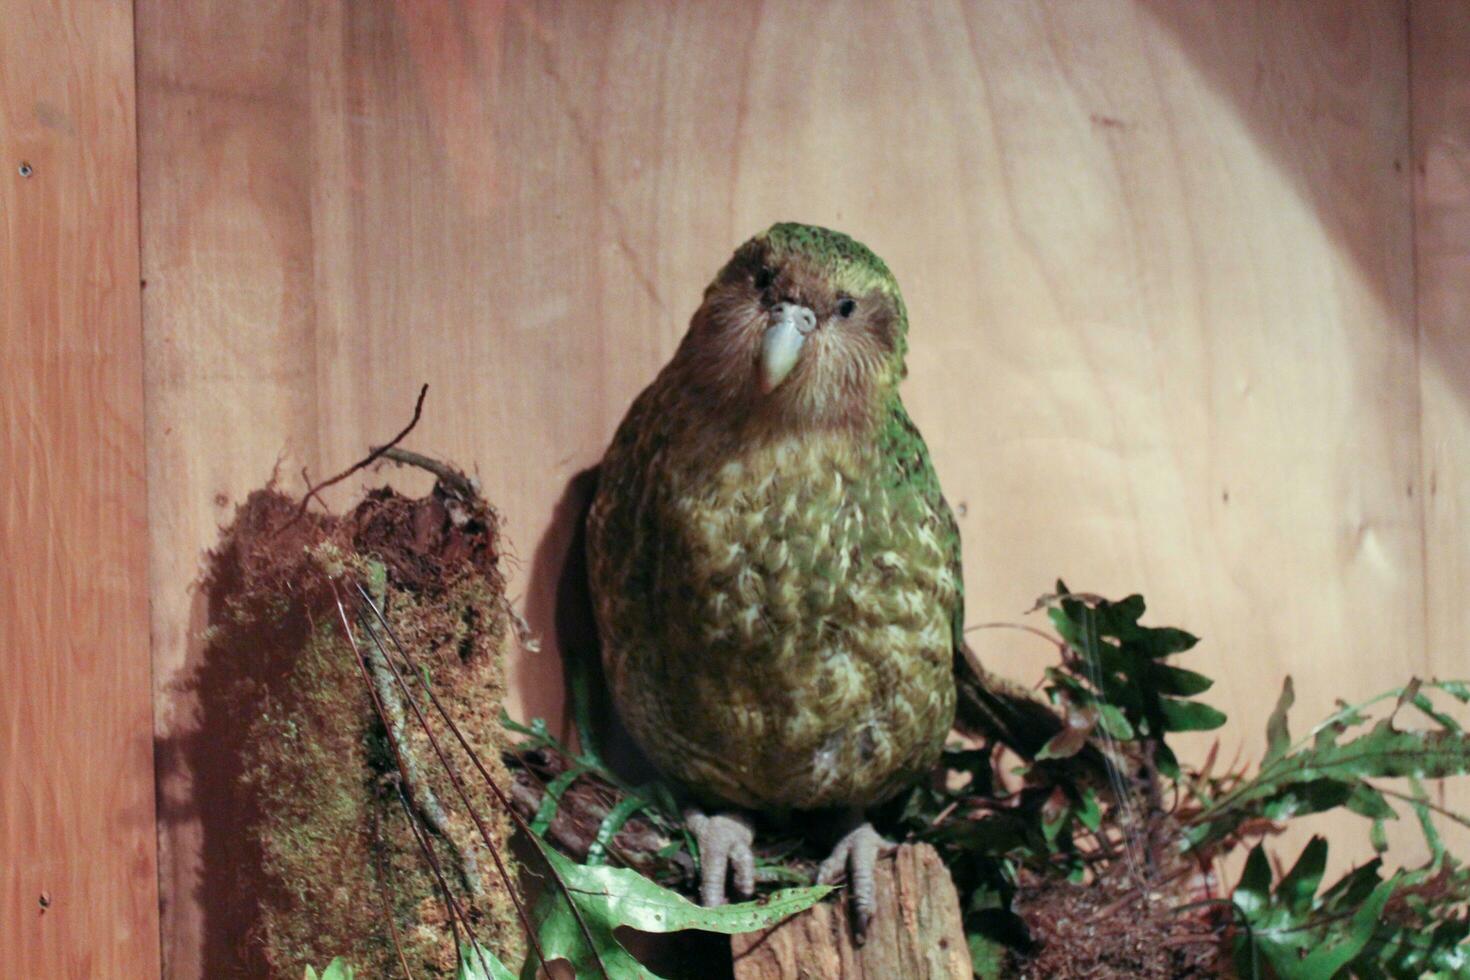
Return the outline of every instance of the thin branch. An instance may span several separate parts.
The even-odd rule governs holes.
[[[372,450],[366,457],[336,475],[309,488],[303,498],[296,513],[277,532],[294,524],[304,516],[311,501],[316,498],[320,502],[320,492],[325,489],[338,483],[375,462],[404,439],[417,425],[421,417],[423,405],[429,387],[426,382],[420,389],[411,420],[394,438],[384,445]]]
[[[1383,794],[1413,805],[1421,805],[1462,826],[1470,827],[1470,818],[1433,801],[1389,788],[1365,782],[1365,784]]]
[[[427,720],[393,660],[387,653],[371,624],[364,619],[364,625],[402,692],[435,753],[489,850],[539,959],[544,965],[545,959],[527,913],[517,892],[515,884],[504,864],[487,828],[474,806],[458,773],[432,731]],[[364,600],[376,615],[382,619],[383,615],[359,584]]]
[[[385,860],[383,853],[388,844],[382,834],[381,823],[377,808],[373,808],[373,836],[378,845],[375,849],[375,864],[380,882],[386,887],[380,890],[390,929],[390,937],[396,954],[405,976],[405,980],[415,980],[403,949],[396,921],[396,910],[391,899],[395,892],[391,863]]]
[[[456,915],[462,919],[473,946],[479,948],[469,923],[452,894],[433,849],[419,827],[401,783],[398,788],[398,796],[403,805],[409,825],[443,893],[458,956],[461,943]],[[365,658],[358,647],[342,603],[338,597],[337,606],[345,632],[379,718],[384,722],[389,744],[402,780],[409,777],[397,740],[387,725],[387,718],[371,679]]]
[[[498,801],[520,830],[528,835],[529,839],[539,847],[546,846],[516,810],[511,800],[491,776],[477,753],[455,723],[430,685],[421,685],[433,705],[457,739]],[[552,878],[567,903],[592,953],[605,980],[612,980],[593,940],[590,930],[564,879],[548,861],[548,865]],[[368,594],[359,582],[356,587],[384,628],[397,650],[412,669],[415,665],[382,612],[373,605]]]
[[[374,642],[368,653],[369,668],[381,703],[385,711],[384,724],[391,729],[402,750],[408,770],[408,794],[429,827],[456,852],[460,872],[466,887],[473,895],[481,894],[483,890],[472,840],[462,851],[452,834],[448,816],[423,771],[421,763],[411,745],[407,744],[408,721],[400,692],[386,662],[387,656],[370,625],[365,623]]]
[[[456,960],[461,960],[463,943],[460,936],[459,923],[463,923],[472,948],[479,952],[480,946],[471,929],[468,917],[454,896],[427,835],[414,819],[411,805],[405,793],[399,786],[397,795],[417,844],[430,867],[444,900],[454,940]],[[482,967],[489,974],[481,953]]]
[[[1056,636],[1042,629],[1025,624],[1000,621],[995,621],[976,624],[965,627],[963,633],[968,633],[978,631],[1008,629],[1032,634],[1063,650],[1066,648],[1066,643]]]
[[[415,700],[389,656],[384,652],[384,659],[407,698],[418,720],[456,789],[462,797],[494,860],[531,943],[542,964],[546,962],[534,929],[515,886],[488,832],[471,803],[457,774],[440,747]],[[388,720],[380,698],[374,687],[365,657],[358,647],[340,597],[336,595],[336,588],[333,584],[334,596],[344,627],[380,716],[387,727]],[[396,738],[389,737],[401,772],[406,780],[408,773]],[[358,588],[368,606],[382,616],[359,583]],[[369,626],[369,633],[377,644],[376,636]],[[471,943],[478,948],[476,939],[471,934]]]
[[[398,448],[390,444],[373,450],[382,458],[398,464],[412,466],[426,471],[435,476],[439,483],[452,490],[463,499],[467,501],[478,495],[474,485],[466,474],[452,466],[429,456]]]

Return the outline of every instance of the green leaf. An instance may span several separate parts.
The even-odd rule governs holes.
[[[1266,816],[1268,808],[1277,820],[1303,812],[1318,812],[1337,790],[1311,785],[1324,780],[1350,788],[1337,805],[1351,805],[1355,812],[1385,818],[1386,803],[1374,789],[1353,790],[1367,779],[1403,777],[1442,778],[1470,773],[1470,735],[1452,731],[1398,731],[1385,719],[1355,739],[1341,741],[1330,726],[1319,726],[1313,744],[1280,757],[1262,767],[1256,776],[1219,797],[1203,809],[1186,835],[1190,846],[1197,847],[1218,839],[1252,815]],[[1333,714],[1335,719],[1358,713],[1358,708],[1346,707]]]
[[[1462,703],[1470,703],[1470,682],[1462,681],[1439,681],[1430,685],[1444,691]]]
[[[1228,719],[1224,713],[1210,706],[1199,702],[1185,701],[1165,698],[1160,700],[1160,704],[1167,731],[1208,731],[1221,727]]]
[[[1435,722],[1442,728],[1454,732],[1463,732],[1462,726],[1452,717],[1436,708],[1428,696],[1421,692],[1416,692],[1411,702],[1417,710]]]
[[[568,684],[574,724],[582,761],[590,767],[601,769],[606,768],[593,719],[594,686],[591,676],[590,655],[581,651],[565,658]]]
[[[979,980],[1003,980],[1007,948],[1004,944],[977,932],[971,932],[966,936],[974,976]]]
[[[1395,777],[1444,778],[1470,772],[1470,739],[1461,733],[1446,731],[1396,731],[1387,720],[1378,723],[1366,734],[1348,742],[1298,753],[1283,760],[1283,765],[1290,765],[1298,774],[1309,773],[1315,778],[1319,776],[1380,778]]]
[[[305,968],[304,980],[354,980],[356,974],[354,969],[341,957],[335,957],[327,966],[320,975],[309,965]]]
[[[577,864],[542,843],[541,852],[564,883],[576,908],[575,913],[558,885],[549,884],[534,914],[539,942],[548,959],[565,959],[580,978],[600,976],[599,962],[612,979],[658,980],[617,941],[613,931],[624,926],[646,932],[662,933],[690,929],[735,934],[767,928],[813,905],[832,890],[827,885],[783,890],[756,901],[705,909],[632,870]],[[522,972],[523,980],[534,980],[538,965],[531,956]],[[590,932],[590,946],[576,915]]]
[[[1268,905],[1270,898],[1271,868],[1263,846],[1258,844],[1250,852],[1240,880],[1232,894],[1232,901],[1244,914],[1248,921],[1258,917]]]
[[[1373,939],[1382,911],[1395,886],[1392,881],[1377,881],[1376,875],[1364,882],[1372,885],[1371,891],[1345,916],[1324,908],[1315,895],[1326,863],[1327,847],[1324,839],[1315,836],[1271,895],[1270,890],[1271,869],[1260,845],[1253,849],[1232,901],[1250,928],[1238,931],[1236,938],[1236,967],[1243,976],[1257,976],[1256,959],[1264,957],[1281,980],[1328,980],[1357,958]]]
[[[1344,805],[1349,811],[1369,819],[1380,821],[1398,818],[1398,814],[1377,789],[1367,782],[1360,782],[1353,785]]]
[[[1352,795],[1352,788],[1341,780],[1321,779],[1303,783],[1290,784],[1276,795],[1263,802],[1261,809],[1262,815],[1273,821],[1282,821],[1299,816],[1322,812],[1346,804]]]
[[[481,943],[462,943],[459,958],[459,966],[454,980],[515,980],[515,974],[491,951]]]
[[[627,796],[617,803],[605,816],[587,853],[586,865],[598,865],[604,862],[607,850],[613,838],[632,815],[648,806],[645,800],[635,796]]]
[[[1389,845],[1386,834],[1386,827],[1384,819],[1373,819],[1370,830],[1370,844],[1376,853],[1381,855],[1387,851]]]
[[[1120,637],[1137,629],[1137,622],[1147,610],[1144,598],[1138,594],[1132,594],[1121,600],[1113,601],[1104,600],[1097,603],[1095,610],[1100,631],[1107,635]]]
[[[1129,643],[1147,656],[1155,659],[1186,652],[1198,644],[1199,638],[1182,630],[1170,628],[1141,628],[1136,636],[1129,638]]]
[[[1158,741],[1155,747],[1155,765],[1161,775],[1172,782],[1181,779],[1181,772],[1176,755],[1166,743]]]
[[[1323,901],[1333,906],[1345,906],[1356,907],[1364,901],[1380,881],[1381,859],[1375,858],[1348,872],[1324,893]]]
[[[1041,812],[1041,827],[1044,838],[1049,844],[1055,843],[1058,837],[1069,825],[1073,814],[1073,809],[1064,792],[1058,788],[1043,806]]]
[[[500,724],[508,730],[526,737],[526,741],[520,744],[519,748],[525,749],[555,745],[555,740],[551,737],[545,718],[533,718],[528,726],[516,721],[502,708],[500,715]]]
[[[1067,613],[1064,608],[1052,607],[1047,610],[1047,615],[1060,637],[1069,644],[1075,642],[1077,635],[1076,623]]]
[[[1292,678],[1288,675],[1285,679],[1276,705],[1268,720],[1266,733],[1267,737],[1267,749],[1261,763],[1262,769],[1285,755],[1289,749],[1291,743],[1288,722],[1288,713],[1294,702],[1294,687]]]
[[[1333,929],[1328,931],[1326,940],[1316,945],[1305,959],[1289,965],[1277,963],[1277,968],[1284,978],[1299,978],[1303,980],[1316,980],[1333,977],[1357,957],[1373,938],[1376,925],[1393,890],[1392,881],[1384,881],[1378,885],[1354,914],[1347,929]]]
[[[1434,824],[1429,808],[1426,804],[1427,794],[1418,777],[1411,777],[1410,784],[1414,799],[1410,804],[1421,827],[1421,831],[1430,850],[1432,865],[1436,865],[1444,858],[1446,851],[1440,836]]]
[[[575,765],[559,774],[546,785],[545,793],[530,824],[531,831],[539,836],[544,835],[554,819],[562,797],[572,784],[587,771],[587,766]]]
[[[1293,867],[1282,879],[1276,890],[1276,895],[1292,915],[1299,918],[1305,916],[1310,909],[1324,874],[1328,847],[1326,840],[1319,836],[1313,836]]]
[[[1112,704],[1101,701],[1098,705],[1099,713],[1098,727],[1113,738],[1124,741],[1132,740],[1136,737],[1135,730],[1121,710]]]
[[[1214,682],[1211,678],[1197,672],[1158,663],[1150,663],[1144,675],[1147,683],[1160,694],[1190,697],[1205,692],[1213,686]]]
[[[1324,980],[1346,971],[1363,980],[1436,976],[1463,978],[1470,975],[1470,922],[1462,913],[1470,895],[1470,872],[1456,864],[1452,856],[1411,871],[1399,870],[1386,879],[1380,875],[1381,861],[1377,859],[1349,872],[1320,896],[1314,896],[1328,852],[1321,838],[1314,838],[1271,894],[1269,890],[1270,868],[1259,846],[1251,854],[1233,901],[1243,922],[1234,939],[1236,968],[1242,976],[1274,975],[1282,980]],[[1385,916],[1389,901],[1395,901],[1395,913]],[[1261,962],[1269,963],[1269,973],[1262,973]]]
[[[1078,820],[1088,829],[1094,831],[1098,830],[1102,821],[1102,810],[1094,788],[1083,786],[1080,791],[1080,800],[1075,811]]]

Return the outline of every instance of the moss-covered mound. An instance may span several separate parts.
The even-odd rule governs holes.
[[[473,937],[514,962],[522,939],[507,885],[471,814],[478,815],[501,861],[515,874],[505,842],[510,823],[483,778],[427,695],[431,689],[499,786],[512,785],[501,765],[504,654],[515,633],[504,591],[496,515],[466,484],[416,501],[378,489],[342,518],[304,512],[272,488],[256,492],[240,507],[213,557],[206,585],[210,624],[206,658],[195,680],[202,712],[200,737],[191,754],[204,823],[206,967],[209,974],[301,978],[305,966],[342,956],[367,976],[449,974],[455,963],[455,943]],[[452,770],[469,799],[468,805],[450,777]],[[432,849],[438,874],[423,851]]]

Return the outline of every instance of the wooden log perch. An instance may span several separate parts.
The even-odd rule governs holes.
[[[846,980],[970,980],[972,973],[956,889],[936,850],[925,844],[899,846],[895,854],[878,861],[875,910],[865,945],[855,944],[849,920],[850,913],[845,891],[769,930],[732,937],[735,980],[814,980],[818,978],[842,978]]]

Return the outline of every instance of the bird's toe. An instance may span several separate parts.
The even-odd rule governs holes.
[[[869,823],[863,823],[840,840],[828,858],[818,867],[817,882],[825,884],[837,884],[845,873],[851,894],[851,905],[854,915],[854,932],[860,943],[865,938],[872,919],[876,893],[875,872],[878,857],[895,849],[896,845],[882,837]]]
[[[714,908],[727,902],[727,878],[732,880],[736,893],[746,898],[754,893],[754,877],[753,829],[748,821],[736,815],[726,814],[710,816],[694,810],[686,813],[686,822],[696,839],[701,869],[700,899],[703,905]]]

